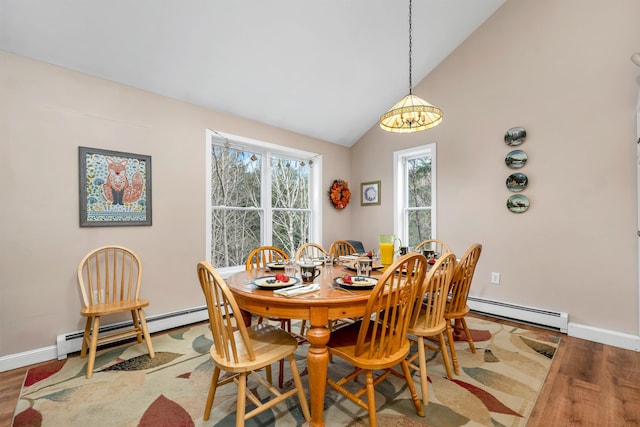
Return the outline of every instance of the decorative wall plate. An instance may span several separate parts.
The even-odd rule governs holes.
[[[509,152],[505,158],[505,162],[508,167],[514,169],[524,167],[528,159],[527,153],[522,150],[513,150]]]
[[[506,180],[506,185],[509,190],[513,192],[518,192],[522,191],[527,188],[528,182],[528,178],[525,174],[521,173],[514,173],[509,176]]]
[[[512,195],[507,201],[507,207],[511,212],[516,213],[520,213],[524,212],[528,209],[530,204],[529,200],[526,196],[517,194],[519,195]]]
[[[507,145],[513,146],[517,146],[523,143],[526,139],[526,130],[521,127],[513,127],[506,132],[504,136],[504,140]]]

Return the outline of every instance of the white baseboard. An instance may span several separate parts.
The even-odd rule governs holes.
[[[569,322],[567,334],[570,336],[634,351],[640,351],[640,336],[636,336],[599,328]],[[152,316],[147,319],[150,332],[157,332],[205,320],[209,317],[205,308],[197,307],[189,310]],[[53,345],[23,352],[0,357],[0,372],[6,371],[59,358],[57,345]]]
[[[499,301],[486,299],[472,296],[468,296],[468,305],[471,310],[481,313],[498,317],[546,327],[556,329],[566,334],[568,327],[568,313],[548,310],[534,307],[520,305]]]
[[[65,359],[68,353],[81,350],[83,331],[76,331],[70,333],[59,335],[56,339],[56,345],[44,347],[23,352],[4,356],[0,356],[0,372],[2,372],[38,363],[56,359]],[[158,332],[199,322],[204,321],[208,319],[208,312],[206,306],[202,306],[173,312],[149,316],[146,318],[150,333]],[[102,326],[99,330],[116,330],[123,326],[133,324],[129,321]]]
[[[636,351],[640,351],[640,336],[632,335],[604,329],[573,323],[570,322],[568,328],[568,335],[570,336],[621,348]]]

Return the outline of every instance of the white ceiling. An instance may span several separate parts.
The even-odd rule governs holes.
[[[0,49],[220,111],[229,113],[341,145],[351,146],[376,123],[381,115],[408,92],[408,0],[243,0],[0,0]],[[495,11],[506,0],[416,0],[413,5],[413,82],[415,86]]]

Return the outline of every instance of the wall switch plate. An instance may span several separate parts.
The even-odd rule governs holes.
[[[491,283],[494,284],[499,284],[500,282],[500,273],[496,272],[492,272],[491,275]]]

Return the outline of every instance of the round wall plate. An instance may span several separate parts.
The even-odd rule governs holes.
[[[505,162],[508,167],[514,169],[524,167],[528,159],[526,152],[519,150],[513,150],[507,154],[505,158]]]
[[[528,210],[530,204],[529,200],[526,196],[518,194],[519,195],[512,195],[507,201],[506,205],[509,210],[514,213],[522,213]]]
[[[526,130],[521,127],[513,127],[506,132],[504,136],[504,140],[507,145],[512,146],[517,146],[525,142],[526,138]]]
[[[521,173],[514,173],[509,176],[506,180],[506,185],[509,190],[513,192],[520,192],[527,188],[528,182],[528,178],[525,174]]]

